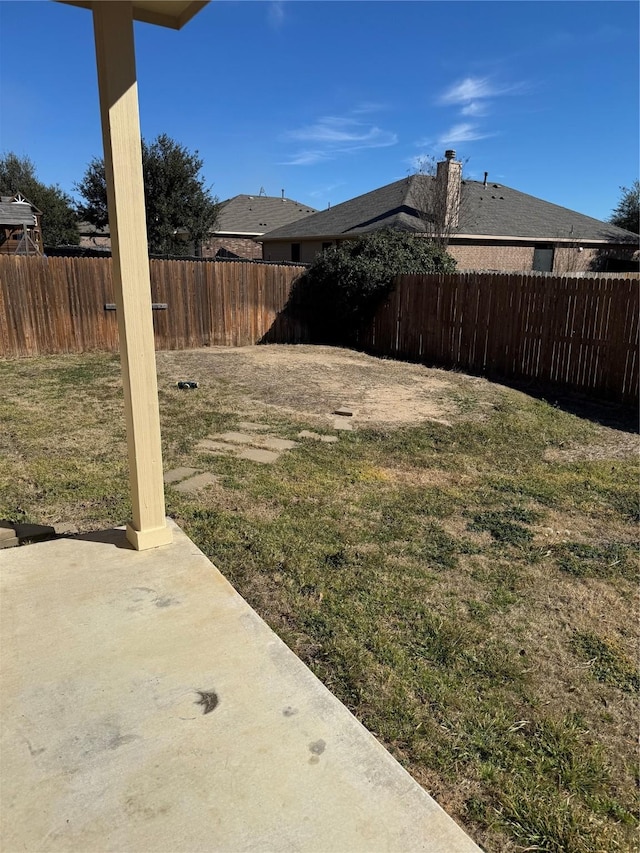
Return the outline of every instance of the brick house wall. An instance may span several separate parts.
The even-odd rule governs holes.
[[[533,269],[535,245],[481,245],[468,243],[448,245],[448,252],[456,259],[459,270],[497,270],[507,272],[531,271]],[[554,247],[552,273],[576,273],[592,271],[594,263],[609,251],[616,257],[632,256],[635,246],[624,249],[617,247],[608,250],[585,247],[580,250],[578,246]],[[262,255],[263,259],[277,262],[290,262],[294,260],[291,242],[274,242],[263,245]],[[300,241],[299,246],[299,257],[295,259],[303,263],[311,263],[319,252],[327,245],[321,241]]]
[[[202,257],[207,258],[214,258],[221,249],[241,258],[252,259],[262,259],[262,246],[251,238],[235,237],[222,237],[210,237],[202,244]]]
[[[527,271],[532,270],[534,250],[532,246],[488,246],[466,245],[449,245],[447,250],[457,262],[459,269],[518,271]]]

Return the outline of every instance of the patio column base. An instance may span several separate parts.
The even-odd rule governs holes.
[[[162,527],[138,531],[129,522],[126,526],[126,538],[135,549],[140,551],[167,545],[173,543],[173,537],[171,529],[166,525]]]

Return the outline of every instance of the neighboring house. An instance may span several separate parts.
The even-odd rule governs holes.
[[[97,228],[89,222],[79,222],[78,227],[80,235],[80,247],[86,249],[93,249],[111,251],[111,241],[109,227],[108,225],[102,228]]]
[[[579,272],[597,268],[620,271],[637,269],[638,235],[617,227],[493,182],[462,180],[462,164],[456,161],[454,151],[447,151],[445,160],[438,164],[437,176],[413,175],[287,225],[270,231],[262,236],[264,260],[311,262],[319,252],[344,240],[380,229],[388,228],[435,235],[436,223],[446,222],[448,250],[457,261],[459,269],[510,271],[528,271]],[[429,198],[432,206],[442,210],[427,209]]]
[[[247,195],[238,195],[221,203],[216,228],[203,243],[200,250],[201,258],[231,258],[258,259],[262,258],[262,248],[258,241],[265,231],[292,223],[303,217],[313,214],[316,210],[299,202],[283,197],[270,197],[260,194],[255,196]],[[80,247],[88,249],[111,249],[109,227],[98,229],[85,221],[79,224],[80,236]],[[191,251],[196,251],[192,245]]]
[[[43,248],[41,225],[42,212],[21,195],[18,193],[14,196],[0,196],[0,253],[7,254],[42,254]]]
[[[270,197],[263,194],[252,195],[238,195],[221,203],[216,228],[202,246],[202,257],[232,257],[259,259],[263,256],[259,241],[265,232],[285,226],[316,213],[315,209],[296,201],[284,197],[284,191],[281,197]]]

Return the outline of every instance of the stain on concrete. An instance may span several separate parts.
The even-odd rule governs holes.
[[[219,705],[219,698],[215,691],[196,691],[201,698],[195,703],[203,706],[203,715],[211,713]]]
[[[111,750],[117,749],[126,744],[140,739],[140,736],[136,735],[122,735],[118,734],[111,739],[107,744],[107,748]]]
[[[164,608],[180,604],[180,600],[160,593],[155,589],[144,587],[137,587],[125,591],[124,596],[128,601],[127,612],[140,612],[154,605],[159,608]],[[119,604],[120,595],[112,600],[112,603]]]
[[[176,599],[172,598],[168,596],[158,596],[154,601],[155,606],[160,608],[164,608],[176,605],[180,603],[180,601]]]
[[[36,757],[46,751],[46,747],[38,748],[33,748],[30,742],[25,737],[25,741],[29,750],[31,757]]]
[[[290,717],[295,715],[298,713],[298,709],[290,706],[288,706],[284,708],[282,712],[284,717]]]
[[[309,749],[311,753],[317,756],[321,755],[325,751],[326,747],[326,743],[322,738],[316,741],[309,744]]]

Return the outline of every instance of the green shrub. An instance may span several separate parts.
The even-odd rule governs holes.
[[[357,326],[372,315],[383,297],[389,292],[396,274],[453,273],[457,262],[442,248],[422,236],[385,229],[351,240],[346,240],[320,254],[298,282],[298,297],[300,306],[314,341],[324,343],[347,343],[352,340]]]

